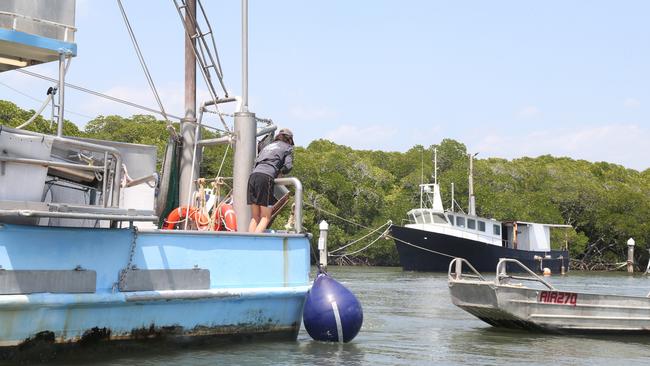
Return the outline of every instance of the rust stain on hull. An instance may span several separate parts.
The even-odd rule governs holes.
[[[208,326],[200,325],[190,329],[185,329],[180,325],[164,326],[159,326],[152,324],[147,327],[136,328],[124,333],[118,333],[113,330],[103,327],[94,327],[85,331],[81,337],[70,339],[57,338],[53,331],[44,331],[26,339],[17,346],[0,347],[0,359],[23,363],[42,362],[72,358],[76,359],[85,357],[94,358],[96,353],[104,351],[110,355],[110,350],[116,347],[121,350],[146,351],[151,343],[160,343],[166,346],[195,344],[199,345],[216,343],[237,343],[255,340],[296,340],[300,327],[300,323],[295,322],[287,326],[279,326],[271,323],[263,324],[242,324],[222,326]]]

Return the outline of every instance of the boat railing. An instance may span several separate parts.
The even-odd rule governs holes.
[[[62,174],[82,177],[89,172],[101,178],[101,184],[97,191],[101,190],[101,200],[97,204],[81,205],[70,203],[56,202],[0,201],[0,222],[5,217],[20,217],[74,219],[104,220],[116,222],[128,222],[141,221],[156,222],[159,218],[150,210],[119,208],[123,173],[122,154],[116,147],[70,138],[46,135],[31,131],[0,126],[0,131],[42,137],[49,140],[59,148],[79,150],[80,162],[73,162],[26,158],[14,156],[0,156],[0,164],[5,163],[42,166],[54,170],[60,170]],[[127,181],[124,187],[129,187],[150,182],[157,179],[157,173]],[[81,152],[85,151],[93,152],[103,156],[103,164],[95,164],[92,158],[88,158]]]
[[[79,140],[65,137],[52,136],[27,130],[13,128],[2,126],[0,130],[18,134],[24,134],[34,136],[39,136],[50,139],[55,143],[59,144],[64,147],[74,148],[84,150],[104,153],[104,166],[97,166],[80,163],[73,163],[55,162],[50,160],[24,159],[9,157],[2,157],[3,160],[21,164],[42,165],[40,166],[52,167],[56,166],[81,170],[89,170],[103,173],[103,177],[106,177],[112,173],[112,192],[104,185],[103,199],[104,207],[109,206],[108,198],[111,198],[110,206],[116,208],[119,206],[120,192],[122,176],[122,156],[119,150],[113,147]],[[110,172],[110,168],[108,164],[108,154],[112,157],[115,163],[113,172]],[[103,182],[107,183],[106,178]]]
[[[482,281],[486,281],[484,277],[472,266],[470,262],[463,258],[457,257],[452,260],[449,265],[448,275],[449,280],[461,280],[464,278],[468,278],[477,279]],[[466,265],[471,272],[472,273],[463,273],[463,265]]]
[[[74,26],[53,21],[40,18],[37,18],[13,12],[4,11],[0,11],[0,20],[7,19],[11,25],[9,29],[16,31],[27,31],[29,34],[32,30],[29,26],[34,23],[38,24],[39,23],[49,27],[62,31],[63,35],[62,40],[66,42],[74,42],[74,35],[77,29]],[[24,26],[21,22],[25,22]]]
[[[504,280],[508,279],[512,279],[525,281],[536,282],[540,283],[546,287],[550,290],[555,291],[555,289],[550,283],[546,281],[519,261],[515,259],[509,258],[500,258],[496,268],[496,273],[495,284],[500,285],[506,284]],[[507,273],[507,263],[511,263],[521,268],[528,276],[512,275]]]
[[[302,212],[303,208],[303,188],[302,184],[298,178],[292,177],[282,177],[275,179],[275,183],[281,185],[290,185],[294,186],[295,190],[294,204],[295,204],[294,214],[295,222],[295,229],[297,233],[302,232],[302,228],[303,216]]]

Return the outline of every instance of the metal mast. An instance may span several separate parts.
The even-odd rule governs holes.
[[[476,214],[475,203],[475,199],[473,187],[473,157],[477,154],[470,154],[472,153],[468,154],[469,158],[469,205],[468,214],[471,215],[475,216]]]
[[[185,42],[185,115],[181,120],[180,127],[183,145],[180,166],[180,176],[179,201],[184,205],[193,190],[194,186],[192,179],[198,178],[199,174],[199,156],[196,157],[196,162],[193,167],[192,160],[193,160],[194,144],[199,136],[195,136],[196,124],[196,57],[194,52],[195,38],[190,37],[186,37]],[[196,0],[187,0],[185,17],[186,29],[196,29],[193,19],[196,19]]]
[[[434,184],[437,184],[437,148],[434,148]]]
[[[64,105],[65,81],[66,67],[65,63],[66,59],[66,52],[59,52],[59,76],[58,91],[59,95],[57,123],[57,137],[63,137],[64,115]],[[54,107],[54,98],[52,101]]]
[[[247,188],[248,178],[256,156],[255,142],[256,130],[256,121],[254,113],[249,112],[248,107],[248,0],[242,0],[242,101],[241,110],[236,112],[234,118],[234,140],[233,201],[238,223],[238,231],[247,231],[251,217],[250,209],[247,204]]]

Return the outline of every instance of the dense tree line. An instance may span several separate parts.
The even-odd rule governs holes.
[[[574,263],[578,268],[605,269],[626,259],[626,240],[633,236],[637,243],[637,261],[645,268],[650,240],[650,169],[641,172],[615,164],[544,155],[536,158],[527,157],[511,160],[492,158],[474,159],[474,179],[478,215],[498,219],[570,224],[574,229],[554,231],[553,246],[558,248],[567,241]],[[419,205],[419,183],[432,181],[433,166],[432,159],[434,148],[438,153],[438,175],[445,207],[449,207],[451,182],[455,183],[455,199],[461,207],[467,208],[467,184],[468,162],[466,146],[458,141],[446,139],[427,147],[418,145],[405,152],[355,150],[326,140],[315,140],[306,147],[296,147],[294,175],[302,180],[305,190],[305,229],[318,236],[318,224],[322,219],[330,222],[329,247],[333,250],[361,237],[390,220],[396,224],[402,223],[408,210]],[[136,115],[129,118],[114,116],[99,116],[81,129],[67,120],[63,132],[68,135],[156,145],[161,159],[169,137],[165,122],[150,116]],[[357,263],[397,265],[398,259],[392,240],[386,237],[378,240],[366,250],[347,260]],[[35,112],[22,110],[12,103],[0,100],[0,124],[15,126],[27,120]],[[221,165],[227,147],[222,146],[204,150],[202,176],[214,178]],[[55,132],[56,127],[39,116],[28,129],[49,133]],[[362,248],[377,238],[380,231],[349,247],[349,251]],[[222,177],[232,173],[232,160],[229,156],[222,168]],[[273,224],[279,230],[286,222],[288,214],[284,212]]]

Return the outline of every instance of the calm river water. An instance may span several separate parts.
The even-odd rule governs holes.
[[[296,342],[276,342],[233,344],[181,350],[154,352],[150,354],[113,355],[96,364],[101,365],[287,365],[547,365],[647,365],[650,361],[650,336],[601,337],[560,336],[512,331],[497,330],[478,320],[451,304],[447,287],[446,274],[403,272],[400,268],[376,267],[330,267],[330,274],[350,288],[362,302],[364,313],[364,323],[360,333],[351,343],[342,345],[313,342],[303,328]],[[630,277],[622,274],[572,273],[565,277],[555,276],[550,278],[553,284],[566,289],[645,295],[650,291],[650,278],[640,276]]]

